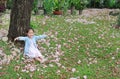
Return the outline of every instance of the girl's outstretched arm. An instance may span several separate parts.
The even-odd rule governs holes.
[[[16,37],[14,40],[14,41],[19,40],[21,40],[25,41],[26,37],[19,36],[21,37]]]
[[[47,35],[38,35],[40,36],[36,36],[37,41],[38,39],[42,39],[47,37]]]

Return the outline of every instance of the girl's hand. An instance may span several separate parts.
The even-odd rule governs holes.
[[[14,40],[14,41],[18,40],[18,38],[17,36]]]

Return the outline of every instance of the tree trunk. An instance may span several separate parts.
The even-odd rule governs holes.
[[[42,14],[46,15],[47,13],[48,12],[44,9],[43,8],[44,13]]]
[[[75,8],[75,7],[72,3],[71,8],[71,13],[73,16]]]
[[[82,10],[79,10],[79,15],[83,14],[82,13]]]
[[[11,12],[10,18],[10,22],[8,34],[8,39],[9,41],[13,41],[15,37],[20,36],[25,36],[26,34],[26,29],[30,27],[30,20],[31,16],[32,6],[34,0],[14,0],[13,2],[13,6]]]

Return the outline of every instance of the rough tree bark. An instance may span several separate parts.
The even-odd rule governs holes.
[[[13,41],[15,37],[20,36],[25,36],[26,34],[26,29],[30,27],[30,20],[31,16],[32,6],[34,0],[14,0],[13,2],[13,6],[11,12],[10,18],[10,22],[8,34],[8,39],[9,41]]]

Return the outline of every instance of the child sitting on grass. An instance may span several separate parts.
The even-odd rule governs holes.
[[[34,34],[34,30],[31,28],[30,27],[27,31],[27,36],[23,37],[24,36],[17,37],[14,39],[15,41],[18,40],[24,41],[25,43],[24,51],[24,55],[34,59],[40,62],[40,63],[44,63],[45,60],[44,57],[38,49],[37,46],[36,41],[40,39],[46,38],[47,36],[46,35],[42,35],[36,36]]]

